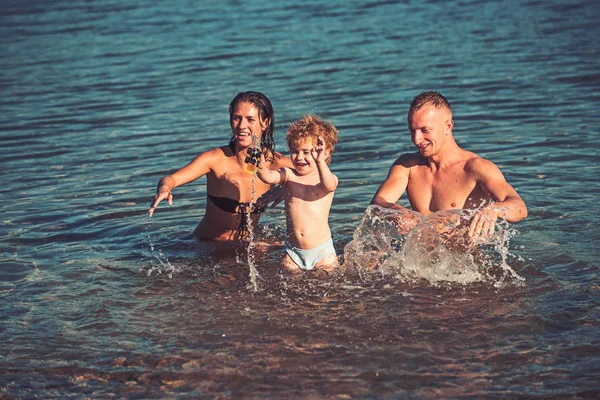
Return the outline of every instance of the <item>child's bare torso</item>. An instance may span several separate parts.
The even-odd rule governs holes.
[[[328,222],[329,213],[335,192],[328,192],[321,187],[318,171],[302,176],[291,170],[287,170],[288,178],[285,184],[284,198],[285,202],[287,222],[287,239],[293,246],[304,249],[313,249],[331,238],[331,233]]]

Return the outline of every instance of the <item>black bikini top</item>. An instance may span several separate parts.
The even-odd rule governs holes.
[[[220,209],[225,212],[232,213],[237,213],[243,215],[245,215],[249,213],[254,214],[258,214],[264,212],[266,208],[262,206],[258,206],[256,203],[248,202],[240,202],[236,200],[226,197],[220,197],[214,196],[207,194],[207,197]]]

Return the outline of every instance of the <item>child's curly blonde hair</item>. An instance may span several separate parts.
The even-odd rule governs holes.
[[[291,150],[292,145],[308,139],[311,139],[316,146],[318,136],[322,136],[326,148],[331,152],[326,160],[327,164],[329,164],[336,144],[338,140],[339,132],[332,123],[324,120],[318,116],[314,115],[306,115],[295,122],[290,123],[287,133],[286,138],[289,147]]]

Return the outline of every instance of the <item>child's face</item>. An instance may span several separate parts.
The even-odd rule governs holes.
[[[290,146],[291,160],[296,171],[301,175],[306,175],[316,170],[316,164],[311,154],[311,150],[313,150],[316,143],[312,138],[302,139],[302,140],[293,142]]]

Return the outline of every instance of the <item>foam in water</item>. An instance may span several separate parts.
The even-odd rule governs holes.
[[[446,283],[466,284],[478,282],[488,282],[497,287],[505,285],[509,282],[518,283],[524,281],[507,263],[509,241],[514,233],[505,222],[496,223],[496,233],[491,237],[474,241],[468,236],[469,222],[475,210],[455,210],[441,211],[425,217],[409,210],[393,210],[372,205],[367,209],[359,226],[354,233],[353,239],[344,249],[345,266],[355,268],[363,279],[371,279],[374,273],[386,276],[394,276],[399,280],[415,282],[423,280],[435,285]]]

